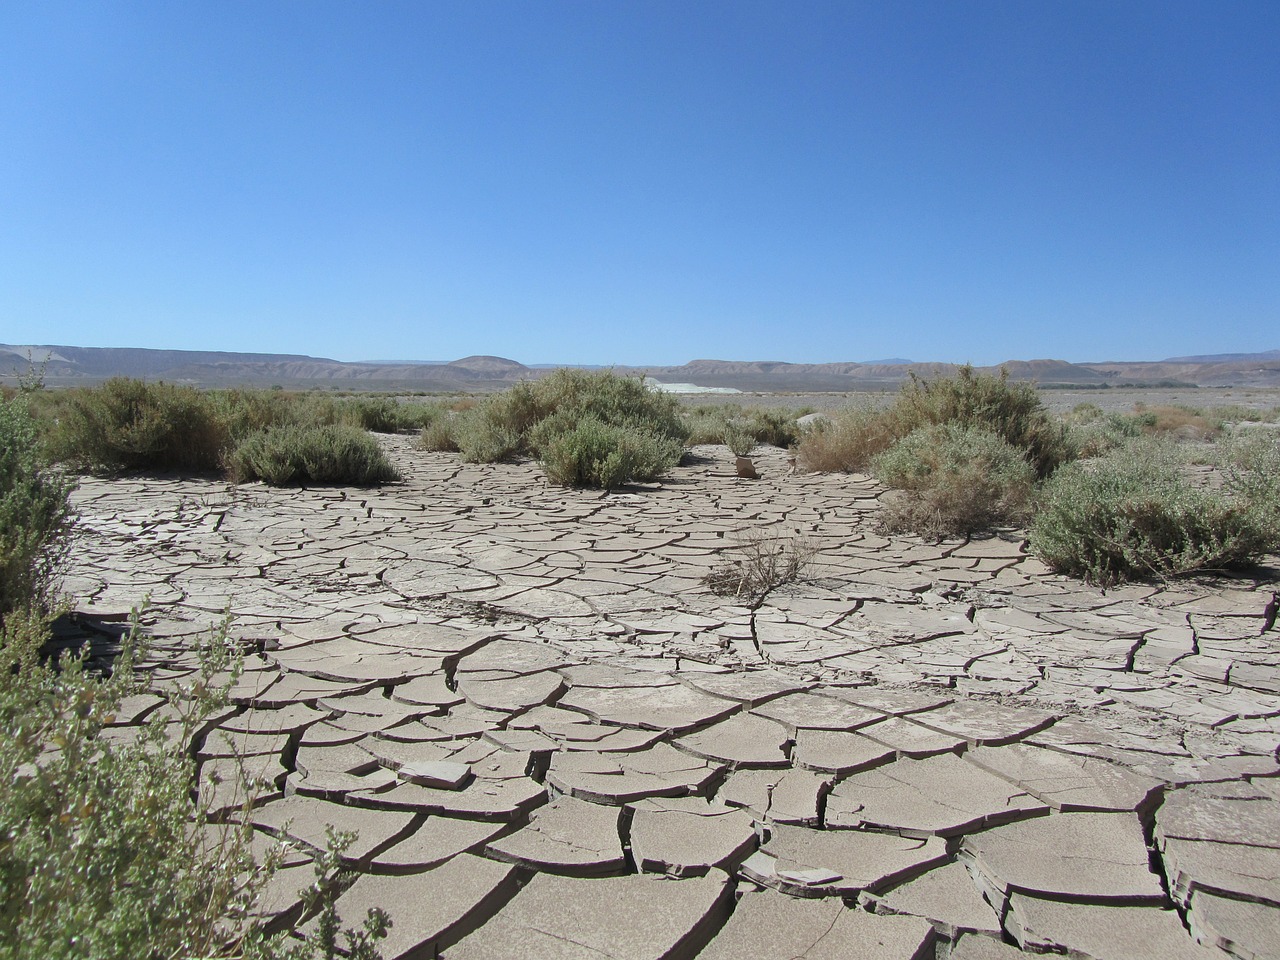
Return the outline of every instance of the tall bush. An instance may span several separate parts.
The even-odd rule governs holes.
[[[979,428],[996,434],[1024,454],[1042,479],[1073,456],[1065,426],[1052,418],[1031,383],[1009,383],[1007,370],[1002,368],[999,377],[979,373],[966,364],[953,377],[926,380],[915,375],[906,383],[890,412],[900,437],[925,425],[952,424]]]
[[[1048,481],[1030,532],[1031,549],[1052,569],[1106,586],[1132,578],[1167,577],[1201,570],[1225,568],[1247,564],[1280,545],[1275,502],[1267,492],[1274,484],[1245,465],[1233,483],[1223,490],[1192,485],[1186,474],[1182,458],[1175,445],[1146,440],[1133,442],[1092,461],[1066,465]]]
[[[45,607],[49,599],[58,560],[64,547],[71,516],[68,498],[73,484],[41,463],[36,428],[28,412],[26,397],[18,392],[0,400],[0,620],[16,609],[24,607]]]
[[[55,458],[79,468],[98,471],[147,470],[179,470],[212,471],[218,469],[230,440],[227,425],[209,396],[190,387],[115,377],[98,387],[72,390],[59,410],[59,418],[50,441]]]
[[[631,480],[654,479],[678,463],[688,431],[675,398],[650,389],[638,378],[622,377],[610,372],[561,369],[537,381],[519,384],[453,419],[447,431],[432,431],[423,441],[438,450],[456,444],[465,460],[472,462],[494,462],[528,454],[540,460],[549,479],[556,484],[612,487]]]
[[[990,430],[953,423],[944,423],[918,428],[875,459],[873,468],[880,481],[896,492],[887,498],[881,516],[881,527],[889,532],[911,532],[938,537],[964,534],[1002,524],[1026,521],[1036,474],[1024,455],[1003,438]]]

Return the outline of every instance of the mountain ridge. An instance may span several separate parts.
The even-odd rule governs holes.
[[[53,386],[88,384],[118,376],[158,379],[207,387],[245,386],[427,392],[479,392],[502,389],[519,380],[534,379],[555,368],[549,365],[527,365],[505,357],[475,355],[448,361],[347,362],[301,354],[271,354],[222,351],[161,350],[146,348],[0,344],[0,381],[14,382],[34,365],[42,368],[46,382]],[[702,357],[677,366],[614,365],[616,372],[649,376],[659,380],[760,392],[844,392],[893,388],[913,375],[930,378],[949,375],[962,365],[953,363],[900,361],[801,363],[773,360],[722,360]],[[1047,386],[1101,387],[1147,385],[1237,387],[1280,387],[1280,349],[1250,354],[1207,355],[1155,361],[1109,361],[1098,363],[1076,363],[1050,358],[1015,360],[976,369],[993,372],[1005,369],[1011,379]]]

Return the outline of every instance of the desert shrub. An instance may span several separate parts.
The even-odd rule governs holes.
[[[1225,489],[1257,516],[1262,527],[1275,531],[1276,540],[1273,547],[1280,543],[1280,436],[1270,431],[1248,431],[1231,438],[1221,447],[1219,466],[1223,472]]]
[[[1019,451],[1023,451],[1039,477],[1045,477],[1060,465],[1074,458],[1065,425],[1054,420],[1042,403],[1034,387],[1028,383],[1010,383],[1005,369],[997,377],[978,373],[966,364],[958,370],[955,376],[928,381],[913,375],[887,413],[894,422],[896,435],[902,437],[926,425],[951,424],[974,427],[997,434]]]
[[[1269,409],[1253,408],[1238,404],[1232,404],[1211,408],[1205,415],[1221,423],[1273,423],[1280,419],[1280,407],[1273,407]]]
[[[740,408],[732,405],[715,405],[693,408],[685,411],[686,427],[686,442],[691,445],[723,444],[730,417],[740,412]]]
[[[459,416],[453,426],[452,433],[456,445],[464,461],[472,463],[494,463],[508,460],[525,451],[525,443],[522,435],[493,416],[488,415],[486,406],[482,405]]]
[[[284,391],[252,389],[228,389],[209,392],[208,396],[218,415],[224,422],[229,438],[233,443],[269,428],[297,422],[300,403],[298,394]]]
[[[275,858],[256,862],[251,849],[252,826],[214,823],[196,798],[195,737],[228,703],[227,692],[241,670],[241,658],[221,630],[202,645],[196,670],[180,684],[157,691],[137,668],[145,652],[136,629],[125,637],[109,675],[100,677],[88,668],[85,651],[50,663],[41,653],[49,638],[49,622],[37,612],[21,611],[0,625],[0,838],[0,958],[127,960],[178,957],[242,957],[254,960],[299,960],[335,954],[323,936],[308,944],[268,935],[254,907],[274,871]],[[158,692],[169,701],[129,739],[107,734],[126,698]],[[322,916],[334,916],[333,851],[317,860],[317,881],[306,898]],[[387,924],[379,911],[361,931],[349,931],[364,958],[374,956],[368,944]],[[330,921],[329,941],[338,934]]]
[[[803,432],[796,421],[801,414],[791,410],[774,408],[753,408],[747,414],[746,421],[742,426],[758,443],[786,449],[798,442]]]
[[[832,419],[820,423],[804,435],[797,446],[797,461],[800,468],[808,471],[831,472],[864,472],[869,469],[874,458],[887,449],[898,439],[895,423],[885,412],[866,408],[852,408],[836,414]]]
[[[226,424],[208,397],[189,387],[124,378],[114,378],[98,386],[69,392],[51,437],[51,449],[57,459],[79,468],[98,471],[143,470],[216,470],[230,439]]]
[[[399,475],[387,459],[376,439],[358,428],[342,425],[304,427],[290,426],[275,427],[250,436],[236,447],[227,458],[228,471],[237,482],[259,479],[271,485],[322,483],[368,485],[398,479]]]
[[[748,457],[757,445],[757,440],[754,434],[744,427],[737,424],[727,424],[724,433],[723,442],[736,457]]]
[[[1101,415],[1080,425],[1070,426],[1070,441],[1079,457],[1095,457],[1121,446],[1132,439],[1144,435],[1144,421],[1137,416],[1114,413],[1103,414],[1099,411]]]
[[[720,404],[692,408],[684,412],[687,433],[686,442],[690,444],[728,444],[727,436],[731,431],[748,435],[757,443],[786,448],[796,443],[803,432],[796,421],[801,414],[785,408],[744,408],[737,404]]]
[[[436,452],[456,452],[460,450],[456,433],[455,417],[445,414],[434,419],[421,428],[418,444],[421,449]]]
[[[409,430],[419,430],[441,417],[442,409],[438,404],[417,402],[403,402],[390,397],[375,396],[349,398],[336,409],[339,422],[347,423],[373,432],[392,433]]]
[[[360,397],[347,399],[341,406],[341,421],[369,431],[384,433],[394,433],[401,429],[402,421],[401,405],[396,401],[387,397]]]
[[[612,489],[627,482],[652,480],[662,475],[680,457],[683,447],[676,441],[659,437],[634,427],[608,424],[591,415],[576,418],[571,424],[550,431],[551,439],[541,445],[542,464],[548,478],[553,483],[566,486],[586,486]]]
[[[71,515],[68,499],[72,484],[42,464],[38,452],[37,427],[28,412],[26,395],[14,393],[0,401],[0,622],[12,611],[24,607],[44,607],[49,598],[58,561],[64,548]]]
[[[1173,444],[1138,440],[1095,460],[1068,465],[1048,480],[1030,534],[1031,549],[1052,569],[1106,586],[1130,578],[1165,577],[1201,570],[1225,568],[1248,563],[1280,544],[1280,534],[1268,509],[1267,481],[1258,478],[1250,467],[1242,467],[1234,488],[1219,490],[1195,486],[1187,479],[1181,454]]]
[[[1035,482],[1035,470],[1021,452],[993,431],[954,423],[945,423],[917,429],[874,459],[873,468],[879,480],[896,493],[886,498],[881,515],[881,527],[888,532],[913,532],[928,536],[961,535],[1000,524],[1019,523],[1026,520]]]
[[[687,433],[675,399],[646,387],[641,379],[616,376],[612,373],[561,369],[536,382],[522,383],[456,416],[451,434],[466,462],[494,462],[528,454],[542,460],[548,476],[555,483],[614,486],[628,479],[654,479],[678,463]],[[617,443],[617,456],[610,459],[600,446],[607,441]],[[618,480],[619,465],[625,466],[630,475]],[[607,484],[596,483],[601,476],[609,478]]]
[[[1135,411],[1144,432],[1150,434],[1170,434],[1182,439],[1201,440],[1212,439],[1222,432],[1222,422],[1199,409],[1184,405],[1165,405],[1147,408],[1145,404],[1137,404]]]
[[[724,551],[724,559],[705,576],[703,581],[714,594],[756,601],[778,586],[804,579],[817,549],[809,539],[799,535],[789,536],[754,529],[738,533],[733,544]]]

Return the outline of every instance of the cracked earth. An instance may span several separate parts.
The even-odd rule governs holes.
[[[879,490],[867,477],[793,474],[781,450],[757,454],[758,480],[740,480],[724,448],[701,447],[665,482],[608,494],[548,487],[536,465],[475,466],[413,449],[409,437],[381,437],[406,480],[378,489],[281,490],[186,479],[84,479],[74,498],[81,515],[67,590],[78,602],[60,640],[109,648],[133,605],[143,602],[155,679],[178,682],[194,668],[193,645],[231,611],[231,633],[254,650],[233,693],[235,707],[216,717],[197,743],[203,799],[234,816],[236,755],[268,785],[251,815],[264,846],[283,837],[291,846],[261,908],[277,927],[307,931],[299,897],[328,824],[360,833],[344,856],[360,875],[337,903],[346,924],[382,905],[394,921],[382,953],[389,958],[937,958],[996,960],[1045,951],[1098,960],[1280,956],[1280,633],[1275,626],[1277,563],[1249,575],[1100,590],[1051,574],[1027,553],[1021,533],[937,544],[873,533]],[[806,538],[819,550],[807,577],[749,604],[711,594],[701,581],[743,529]],[[161,707],[151,695],[122,710],[121,736]]]

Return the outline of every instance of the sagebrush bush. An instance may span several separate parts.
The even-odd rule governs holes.
[[[455,419],[452,415],[443,415],[431,421],[421,428],[418,445],[422,449],[434,452],[459,452],[460,448],[458,442]]]
[[[161,470],[216,471],[230,440],[228,428],[210,397],[190,387],[115,377],[96,387],[69,391],[59,409],[59,419],[50,436],[50,448],[55,459],[91,471]]]
[[[399,479],[399,474],[389,462],[377,440],[366,432],[354,427],[339,424],[313,427],[279,426],[251,435],[238,445],[227,457],[227,467],[233,479],[239,482],[258,479],[275,486],[306,483],[368,485]]]
[[[727,444],[729,435],[748,436],[757,443],[786,449],[797,443],[804,432],[796,421],[803,413],[812,412],[810,408],[803,408],[799,411],[782,408],[743,407],[737,404],[719,404],[692,408],[684,411],[687,433],[686,442],[690,444]]]
[[[1051,569],[1105,586],[1133,578],[1162,577],[1247,564],[1280,545],[1280,538],[1266,493],[1269,484],[1244,466],[1233,490],[1193,486],[1186,474],[1182,456],[1173,444],[1135,441],[1094,460],[1067,465],[1050,478],[1044,490],[1030,533],[1031,548]]]
[[[1029,383],[1010,383],[1006,369],[996,376],[977,373],[970,365],[958,369],[956,376],[928,381],[913,375],[887,413],[894,421],[896,434],[901,437],[924,426],[939,424],[956,424],[978,428],[997,434],[1019,451],[1023,451],[1039,477],[1046,477],[1061,464],[1074,458],[1066,427],[1052,417],[1042,403],[1034,386]]]
[[[560,369],[539,380],[519,384],[458,414],[447,429],[423,438],[423,443],[441,446],[455,444],[466,462],[495,462],[526,454],[539,459],[552,483],[614,487],[629,480],[654,479],[679,462],[687,432],[675,398],[648,388],[641,379],[617,376],[613,373]],[[614,451],[605,451],[601,444],[615,443]]]
[[[821,472],[867,472],[875,457],[890,447],[898,439],[897,426],[885,411],[862,408],[852,408],[838,413],[828,421],[821,422],[802,437],[797,448],[797,464],[803,470]]]
[[[631,481],[647,481],[659,478],[681,456],[682,444],[632,427],[608,424],[589,414],[549,432],[551,438],[540,445],[544,471],[551,482],[565,486],[589,486],[609,490]]]
[[[962,535],[1000,525],[1021,523],[1027,519],[1035,483],[1035,471],[1022,452],[992,431],[954,423],[945,423],[918,428],[877,457],[872,466],[878,479],[896,493],[885,498],[880,517],[881,528],[887,532],[911,532],[934,537]]]
[[[36,425],[28,413],[26,395],[12,393],[0,401],[0,622],[14,610],[28,606],[45,607],[50,599],[56,568],[65,545],[71,517],[68,499],[73,484],[41,463]]]

